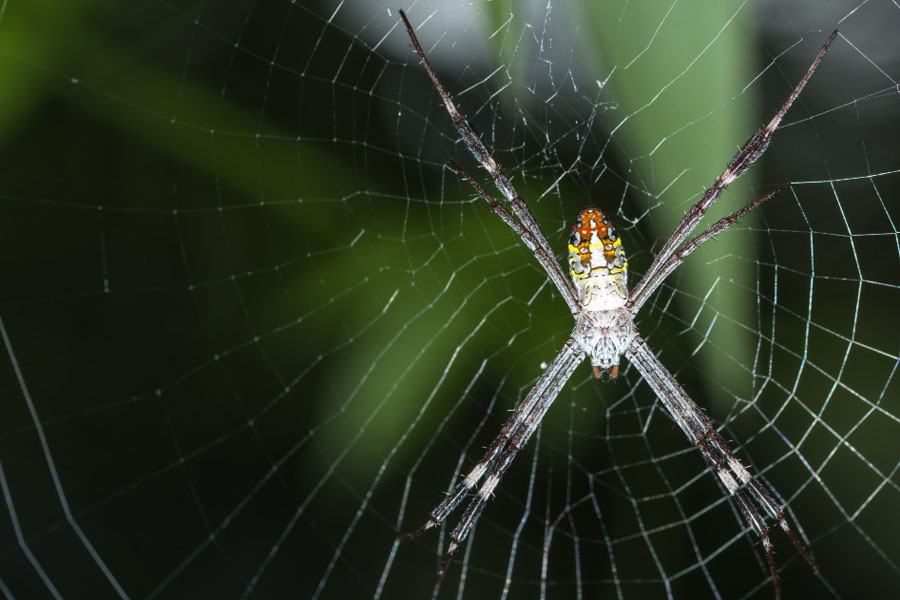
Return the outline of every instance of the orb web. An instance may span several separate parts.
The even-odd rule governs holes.
[[[571,316],[531,254],[446,163],[457,159],[483,183],[409,45],[394,7],[369,2],[169,3],[157,1],[59,7],[9,0],[0,7],[0,60],[8,94],[0,111],[3,148],[0,321],[3,343],[0,481],[6,513],[0,550],[0,590],[7,597],[237,598],[452,597],[771,597],[765,554],[713,475],[625,360],[615,383],[595,381],[588,366],[575,373],[532,441],[519,455],[438,588],[433,583],[449,535],[443,528],[401,544],[396,535],[416,528],[480,455],[572,330]],[[717,7],[537,1],[502,3],[419,2],[405,7],[438,74],[536,215],[563,265],[573,216],[590,203],[614,219],[635,282],[682,215],[786,96],[832,29],[842,31],[760,162],[727,192],[708,223],[786,182],[791,187],[691,257],[644,306],[635,324],[684,387],[718,424],[743,463],[775,492],[822,568],[814,574],[779,532],[772,533],[786,596],[873,596],[898,586],[898,385],[899,329],[892,310],[900,298],[897,132],[900,125],[900,8],[891,3],[723,3]]]

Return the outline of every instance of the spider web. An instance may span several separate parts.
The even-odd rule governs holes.
[[[787,181],[792,187],[691,257],[640,311],[636,326],[698,404],[706,408],[738,455],[776,494],[822,569],[814,574],[779,530],[772,533],[785,592],[792,597],[881,597],[900,585],[898,398],[900,271],[898,126],[900,122],[900,6],[890,1],[666,3],[420,2],[404,7],[371,2],[5,2],[0,5],[2,277],[0,328],[3,340],[0,481],[6,510],[0,541],[0,590],[7,598],[684,597],[772,597],[771,577],[760,545],[703,462],[627,364],[617,383],[595,382],[587,366],[575,372],[531,443],[522,450],[438,588],[433,580],[448,540],[447,526],[400,544],[395,535],[415,528],[477,459],[571,331],[571,316],[527,249],[446,166],[452,157],[488,184],[465,151],[399,24],[397,8],[405,7],[438,74],[479,131],[563,257],[570,219],[590,202],[615,218],[635,282],[676,223],[744,141],[780,106],[833,28],[842,31],[761,161],[726,193],[706,224]]]

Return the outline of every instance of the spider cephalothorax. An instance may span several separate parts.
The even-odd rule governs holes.
[[[399,11],[413,45],[466,147],[489,173],[507,205],[497,201],[455,161],[449,161],[531,251],[561,295],[575,319],[574,331],[500,430],[482,458],[433,511],[424,526],[402,537],[414,538],[442,522],[481,481],[481,485],[453,532],[437,577],[439,582],[456,548],[465,540],[517,452],[529,441],[562,388],[587,356],[597,378],[607,371],[612,379],[617,377],[620,358],[624,354],[719,479],[764,547],[778,598],[780,587],[768,522],[777,522],[812,568],[817,568],[812,557],[793,533],[780,506],[771,493],[742,466],[705,412],[694,402],[633,327],[633,318],[650,296],[695,249],[788,186],[782,186],[732,214],[725,216],[693,239],[687,239],[725,189],[764,153],[784,116],[811,77],[838,32],[832,33],[795,89],[769,123],[750,138],[666,240],[642,278],[630,292],[627,285],[627,263],[622,244],[608,216],[594,206],[580,211],[569,239],[570,280],[566,278],[538,222],[465,117],[458,110],[429,63],[403,10]]]
[[[606,371],[613,380],[617,377],[620,356],[626,351],[635,334],[631,313],[625,306],[628,298],[627,277],[627,262],[621,240],[610,218],[597,208],[590,206],[580,211],[573,225],[568,245],[570,274],[583,310],[577,317],[574,337],[583,350],[590,358],[595,377],[599,377]]]

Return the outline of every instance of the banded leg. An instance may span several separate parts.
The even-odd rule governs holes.
[[[414,47],[443,103],[463,141],[476,160],[489,172],[497,188],[509,203],[513,213],[518,219],[524,229],[530,232],[536,246],[547,257],[552,258],[554,255],[537,221],[524,201],[518,194],[512,185],[466,118],[460,113],[430,64],[404,11],[399,12]],[[541,260],[542,265],[567,302],[573,314],[577,313],[578,305],[574,289],[557,262],[553,260]],[[478,191],[484,195],[483,190]],[[514,226],[507,222],[515,230]]]
[[[524,422],[510,438],[505,450],[473,499],[450,536],[450,542],[437,577],[438,582],[442,578],[452,556],[459,544],[463,542],[471,531],[488,501],[518,452],[526,445],[566,383],[584,358],[580,350],[574,350],[576,344],[571,338],[563,349],[572,348],[574,351],[567,351],[560,362],[560,368],[548,383],[533,410],[527,416]]]
[[[472,178],[455,160],[448,161],[488,203],[491,208],[521,239],[532,252],[537,260],[544,268],[547,274],[563,295],[573,315],[577,315],[581,310],[581,305],[572,286],[570,279],[563,275],[556,260],[555,256],[547,254],[532,233],[528,230],[507,211],[504,206],[491,197],[477,181]],[[572,296],[566,296],[567,291]]]
[[[686,243],[668,259],[665,264],[653,271],[648,271],[642,280],[646,285],[637,289],[630,294],[627,306],[632,313],[636,314],[650,296],[681,263],[702,244],[730,227],[742,217],[785,189],[789,187],[786,183],[766,195],[756,200],[739,210],[724,217],[711,226],[702,233]]]
[[[814,570],[819,571],[815,561],[793,533],[785,518],[782,510],[763,485],[757,481],[733,454],[709,418],[689,397],[672,375],[638,336],[627,353],[628,357],[663,404],[672,418],[689,439],[699,450],[708,464],[738,504],[745,519],[762,542],[766,552],[776,591],[776,598],[781,598],[781,588],[773,553],[773,545],[769,537],[769,529],[766,521],[757,508],[757,504],[769,519],[776,521],[787,534],[797,549]]]
[[[400,536],[402,540],[418,537],[434,526],[442,524],[446,518],[462,501],[465,495],[475,487],[487,471],[491,463],[497,458],[510,442],[529,421],[535,408],[546,396],[549,391],[555,390],[553,398],[559,393],[559,389],[568,379],[573,369],[585,358],[574,340],[569,338],[519,406],[504,424],[498,436],[494,439],[481,459],[462,481],[454,489],[449,496],[432,511],[427,522],[417,530]]]
[[[663,282],[656,276],[677,249],[697,226],[711,206],[716,202],[728,185],[743,174],[767,149],[773,134],[778,128],[783,118],[816,70],[833,40],[839,34],[836,29],[828,38],[805,74],[780,109],[765,127],[756,132],[731,160],[725,170],[715,181],[712,187],[707,190],[697,204],[692,206],[654,260],[645,275],[632,291],[631,298],[645,298]]]

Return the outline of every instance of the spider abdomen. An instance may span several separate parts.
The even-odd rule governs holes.
[[[627,262],[621,241],[610,219],[598,208],[590,206],[581,210],[573,225],[568,247],[569,255],[570,275],[577,291],[584,310],[613,310],[624,306],[628,298],[627,281]]]

